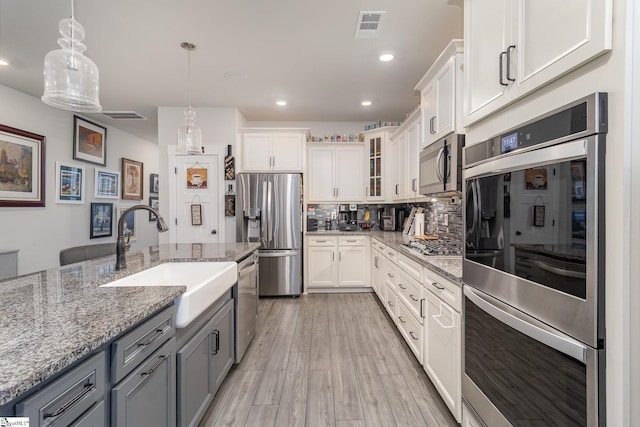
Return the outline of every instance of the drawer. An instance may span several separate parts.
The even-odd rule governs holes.
[[[388,312],[395,323],[397,323],[397,307],[398,303],[396,294],[393,288],[386,284],[385,290],[386,288],[385,297],[385,306]]]
[[[338,240],[336,236],[307,236],[307,246],[318,246],[323,247],[321,246],[327,247],[327,246],[331,247],[336,245]]]
[[[72,424],[71,423],[70,427],[100,427],[105,426],[106,417],[105,406],[104,401],[99,401],[101,402],[97,403],[88,411]]]
[[[16,405],[16,416],[23,417],[29,417],[31,426],[69,425],[80,417],[96,403],[103,400],[105,389],[106,368],[105,353],[101,352],[87,360],[66,374],[31,397],[21,402]]]
[[[454,283],[451,281],[425,268],[424,271],[424,275],[423,286],[431,292],[436,295],[458,312],[461,312],[462,306],[462,285]]]
[[[372,239],[373,245],[376,249],[384,253],[385,248],[386,250],[386,245],[381,241],[376,239]]]
[[[387,246],[381,253],[388,259],[394,263],[397,263],[398,254],[397,250],[396,250],[389,246]]]
[[[407,343],[420,363],[422,363],[422,356],[423,327],[411,313],[402,301],[399,301],[397,309],[397,325],[399,330]]]
[[[397,266],[385,259],[384,266],[384,282],[391,286],[394,292],[397,292],[397,283],[398,275]]]
[[[111,361],[111,375],[112,383],[116,384],[149,356],[170,338],[175,334],[175,319],[176,307],[174,305],[157,314],[122,337],[114,342],[111,347],[112,360]]]
[[[368,236],[339,236],[338,241],[339,246],[364,246],[368,244]]]
[[[398,267],[417,282],[422,284],[423,272],[423,266],[419,263],[409,258],[403,254],[399,253],[397,257],[397,263]]]
[[[421,324],[423,322],[424,308],[423,293],[423,289],[421,285],[407,275],[405,271],[398,269],[398,275],[397,292],[398,296],[406,306],[409,311],[418,319]]]

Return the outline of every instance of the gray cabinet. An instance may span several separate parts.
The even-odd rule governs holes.
[[[151,426],[159,427],[176,425],[176,403],[175,338],[171,338],[115,387],[111,390],[111,426],[118,427]]]
[[[178,403],[178,426],[197,426],[233,363],[234,356],[233,349],[234,326],[233,319],[233,300],[229,299],[186,343],[180,349],[177,353]]]
[[[69,427],[101,427],[106,426],[105,407],[104,401],[100,401],[99,403],[94,404],[94,406],[73,423]]]
[[[86,360],[57,380],[48,385],[30,397],[16,404],[16,417],[29,417],[29,426],[34,427],[77,425],[81,426],[104,425],[105,414],[103,400],[105,389],[106,364],[104,351]],[[98,421],[94,424],[88,423],[88,416]]]

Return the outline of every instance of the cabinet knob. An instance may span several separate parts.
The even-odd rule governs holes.
[[[213,229],[215,230],[211,230],[211,234],[213,235],[216,235],[217,234],[217,230]]]

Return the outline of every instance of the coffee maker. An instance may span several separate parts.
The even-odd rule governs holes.
[[[383,209],[382,216],[381,229],[385,231],[396,231],[396,208],[392,207],[384,207]]]
[[[357,205],[353,204],[354,205],[339,205],[339,229],[342,231],[355,231],[357,228]]]

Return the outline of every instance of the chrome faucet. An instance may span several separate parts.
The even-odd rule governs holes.
[[[158,210],[146,205],[135,205],[122,212],[122,213],[118,221],[117,232],[116,255],[117,257],[115,269],[120,270],[126,268],[125,254],[126,250],[124,238],[124,222],[127,214],[133,211],[141,209],[151,212],[157,217],[156,225],[159,232],[164,232],[169,229]]]

